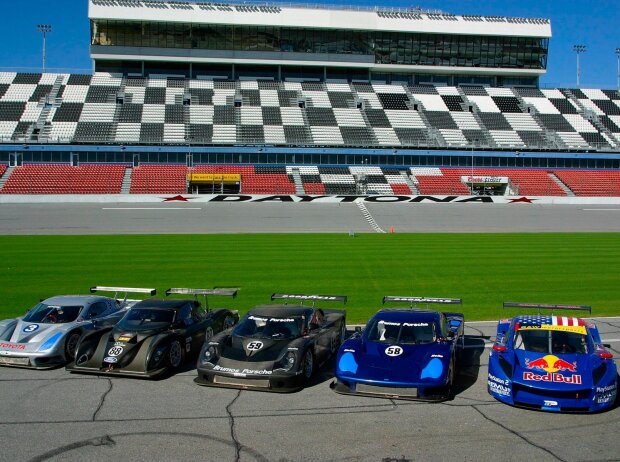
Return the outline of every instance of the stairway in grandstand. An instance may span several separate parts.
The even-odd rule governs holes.
[[[620,149],[620,94],[614,90],[537,89],[528,87],[502,88],[468,85],[458,87],[396,84],[269,81],[187,80],[167,78],[124,77],[103,73],[92,75],[62,74],[20,74],[4,72],[0,74],[0,139],[6,142],[92,143],[150,145],[211,145],[340,146],[399,148],[526,150],[614,151]]]

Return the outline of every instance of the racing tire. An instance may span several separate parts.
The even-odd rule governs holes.
[[[180,341],[177,338],[171,341],[168,352],[169,366],[174,370],[179,368],[183,362],[183,348]]]
[[[305,352],[303,361],[301,366],[302,372],[303,377],[306,382],[311,378],[314,372],[314,356],[311,349],[309,349]]]
[[[451,361],[448,373],[448,380],[445,387],[445,395],[446,399],[450,399],[452,397],[454,380],[455,370],[455,361],[454,356]]]
[[[65,342],[64,349],[65,359],[70,362],[74,361],[78,342],[81,336],[79,332],[75,331],[70,333],[67,337]]]

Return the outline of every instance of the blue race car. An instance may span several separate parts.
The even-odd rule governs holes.
[[[495,343],[490,354],[488,373],[488,391],[497,400],[511,405],[539,410],[562,412],[595,412],[611,407],[616,400],[617,388],[617,369],[612,355],[603,345],[597,328],[594,324],[576,317],[537,314],[529,316],[523,315],[499,321]],[[503,307],[531,308],[561,310],[582,310],[591,311],[590,307],[582,306],[536,304],[508,302]]]
[[[415,297],[384,297],[383,302],[409,302],[412,308],[382,309],[371,319],[363,330],[359,330],[340,347],[336,361],[336,380],[330,386],[335,392],[375,397],[437,401],[448,399],[455,374],[457,356],[463,345],[464,316],[459,313],[414,309],[415,304],[424,303],[461,304],[461,299],[446,299]]]

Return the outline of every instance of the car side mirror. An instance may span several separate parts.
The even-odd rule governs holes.
[[[356,332],[354,333],[361,333],[362,331],[362,330],[361,326],[356,326],[354,331]]]

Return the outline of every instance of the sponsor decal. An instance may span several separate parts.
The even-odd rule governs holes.
[[[356,350],[354,349],[345,349],[342,351],[346,352],[350,352],[354,353]]]
[[[130,335],[120,335],[118,339],[119,342],[129,342],[133,337]]]
[[[401,347],[397,346],[390,346],[385,349],[385,353],[387,356],[394,357],[400,356],[403,352],[404,351]]]
[[[263,348],[263,342],[259,341],[254,341],[249,343],[248,343],[246,347],[248,351],[257,351]]]
[[[547,373],[542,375],[531,372],[523,372],[523,380],[539,382],[545,382],[562,383],[579,385],[582,384],[582,377],[580,374],[576,374],[569,376],[565,376],[559,373]]]
[[[501,385],[505,385],[505,386],[509,385],[509,380],[506,379],[506,380],[499,378],[491,374],[488,375],[488,380],[492,381]]]
[[[596,387],[596,393],[605,393],[611,391],[613,391],[617,389],[617,386],[614,384],[603,387]]]
[[[511,388],[491,380],[488,380],[488,387],[490,392],[501,396],[505,396],[507,397],[511,395]]]
[[[554,355],[546,355],[546,356],[533,360],[526,358],[525,360],[525,364],[528,369],[538,369],[549,373],[560,372],[577,372],[577,362],[570,363]]]
[[[118,346],[114,345],[108,352],[108,356],[115,357],[119,356],[123,353],[124,349],[124,347],[122,346]]]
[[[118,341],[114,343],[114,346],[118,346],[123,347],[125,346],[125,343],[121,341]]]
[[[1,344],[0,342],[0,348],[3,348],[15,350],[22,350],[26,349],[26,345],[22,344],[18,344],[2,342]]]
[[[602,404],[611,402],[615,402],[617,391],[617,384],[613,384],[603,387],[596,387],[595,392],[595,402],[598,404]]]
[[[111,363],[116,363],[118,362],[118,358],[116,357],[105,357],[103,360],[103,362],[113,364]]]
[[[432,353],[431,358],[444,358],[444,355],[438,354],[433,354]]]
[[[234,368],[222,367],[217,365],[213,367],[213,371],[225,372],[227,373],[249,375],[271,375],[272,371],[265,370],[261,370],[243,369],[242,370]]]
[[[408,327],[428,327],[429,325],[429,323],[404,323],[403,326]]]
[[[558,402],[557,401],[549,400],[544,400],[543,406],[558,406]]]
[[[35,331],[39,329],[39,325],[35,324],[31,324],[23,328],[23,332],[26,333],[30,333]]]

